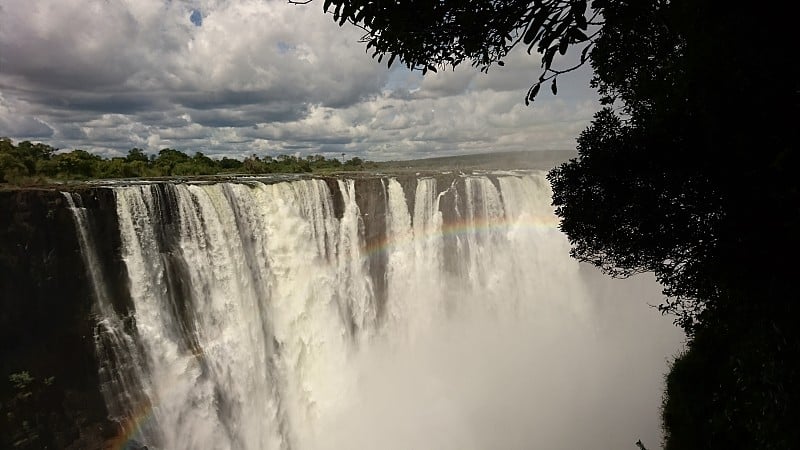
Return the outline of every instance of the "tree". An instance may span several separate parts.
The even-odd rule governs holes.
[[[793,260],[800,252],[800,188],[796,174],[800,88],[800,72],[791,45],[794,16],[785,3],[765,5],[695,0],[628,0],[583,2],[574,0],[440,2],[435,0],[408,2],[373,2],[366,0],[326,0],[324,7],[339,23],[352,22],[367,29],[363,40],[374,54],[424,71],[469,62],[483,70],[502,60],[519,42],[543,54],[543,72],[525,97],[531,101],[544,81],[552,79],[551,90],[556,93],[555,77],[564,72],[552,68],[553,57],[576,44],[582,45],[581,62],[589,61],[595,74],[592,82],[606,106],[578,139],[579,156],[549,173],[561,227],[572,243],[572,255],[617,276],[654,271],[668,296],[662,309],[674,313],[691,338],[686,353],[677,359],[669,376],[663,414],[668,448],[799,448],[800,436],[791,418],[799,416],[800,333],[795,330],[800,314],[800,290],[795,280],[797,264],[774,263],[782,254]]]
[[[146,163],[150,161],[147,156],[142,149],[134,147],[134,148],[130,149],[127,156],[125,158],[127,162],[131,162],[140,161]]]
[[[354,157],[344,163],[345,166],[352,167],[358,167],[358,168],[362,167],[364,162],[362,158],[356,157]]]
[[[56,174],[59,174],[66,178],[80,178],[84,179],[91,178],[95,176],[98,163],[102,161],[101,157],[80,149],[76,149],[71,152],[58,154],[52,159],[55,164],[55,168]]]
[[[556,53],[565,54],[571,45],[583,44],[580,65],[584,62],[598,32],[597,26],[603,24],[597,18],[608,0],[593,0],[589,9],[589,0],[503,0],[425,1],[403,2],[363,0],[325,0],[323,8],[326,12],[332,12],[334,19],[341,25],[348,21],[366,31],[361,40],[380,62],[386,56],[390,67],[396,59],[409,68],[426,72],[448,67],[454,67],[466,61],[486,72],[492,64],[504,65],[503,60],[516,45],[522,43],[530,54],[534,49],[542,55],[543,72],[526,95],[526,103],[534,100],[542,84],[551,80],[551,89],[555,95],[557,76],[576,68],[559,69],[552,67]],[[305,1],[289,1],[293,3],[309,3]]]
[[[33,143],[29,141],[22,141],[17,146],[17,153],[22,156],[35,160],[44,159],[49,159],[53,156],[57,149],[42,143]]]
[[[0,182],[12,180],[17,181],[23,178],[32,176],[36,174],[38,165],[51,159],[57,149],[41,143],[33,143],[29,141],[24,141],[15,146],[10,138],[0,138]]]
[[[222,169],[229,170],[234,170],[242,168],[242,162],[238,160],[226,157],[224,157],[220,160],[219,164]]]
[[[254,154],[242,161],[226,157],[215,160],[198,151],[191,157],[181,151],[165,148],[156,155],[147,156],[140,148],[132,148],[126,157],[114,157],[107,159],[82,150],[56,154],[54,148],[42,143],[35,144],[25,141],[16,146],[9,138],[0,138],[0,183],[29,184],[47,183],[47,178],[67,180],[98,178],[121,178],[174,175],[182,176],[207,175],[240,171],[251,173],[302,173],[343,167],[342,162],[336,158],[327,159],[320,155],[310,155],[303,158],[291,155],[267,156],[259,157]],[[347,162],[346,168],[363,168],[365,164],[375,164],[356,157]]]
[[[11,154],[0,152],[0,183],[15,181],[27,175],[27,169],[21,161],[13,157]]]
[[[778,299],[792,292],[790,272],[779,267],[765,268],[761,262],[783,251],[799,251],[797,234],[784,231],[800,226],[797,209],[784,207],[799,202],[794,167],[797,159],[795,127],[773,111],[797,111],[798,69],[781,71],[765,69],[751,63],[760,59],[782,59],[781,28],[774,30],[765,16],[773,17],[773,11],[751,10],[749,33],[741,34],[745,10],[734,8],[716,11],[709,4],[689,1],[613,3],[603,9],[605,25],[589,57],[596,74],[593,82],[609,104],[620,103],[624,119],[605,109],[579,139],[580,157],[550,174],[562,227],[573,242],[575,257],[599,264],[611,272],[654,271],[672,299],[665,309],[679,313],[682,324],[691,332],[696,313],[735,294],[739,297],[764,296],[763,280],[774,280],[769,296]],[[587,207],[601,213],[587,215]],[[590,208],[592,201],[603,206]],[[754,232],[767,228],[769,233]]]
[[[255,154],[245,158],[242,165],[243,172],[254,174],[261,173],[267,173],[271,171],[268,165],[263,161]]]
[[[160,150],[153,163],[159,170],[162,175],[173,175],[173,172],[178,164],[183,163],[189,163],[191,159],[187,154],[178,150],[167,148]]]

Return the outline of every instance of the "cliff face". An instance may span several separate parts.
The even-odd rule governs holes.
[[[106,420],[105,406],[98,387],[93,338],[92,299],[71,214],[62,194],[49,190],[0,191],[0,355],[0,394],[2,409],[0,424],[3,448],[99,448],[105,435],[114,434],[114,428]],[[106,223],[98,223],[98,246],[106,261],[114,261],[119,247],[118,238],[114,237],[115,214],[96,214]],[[87,208],[113,211],[113,192],[103,189],[85,190]]]
[[[39,189],[0,190],[0,447],[30,449],[81,449],[102,448],[105,441],[119,433],[119,426],[107,419],[108,413],[99,387],[98,366],[93,335],[95,324],[95,302],[82,255],[74,219],[64,194],[55,190]],[[101,270],[119,315],[124,317],[131,307],[126,270],[120,256],[120,237],[113,189],[105,187],[73,187],[87,211],[88,227],[102,265]],[[379,177],[365,176],[355,179],[356,201],[361,212],[361,232],[366,248],[379,247],[386,236],[386,182]],[[386,302],[386,256],[382,251],[365,255],[377,299],[379,317]],[[342,218],[344,203],[337,178],[323,178],[331,191],[335,217]],[[410,174],[396,177],[405,191],[410,210],[414,208],[414,191],[418,176]],[[456,176],[437,174],[437,191],[441,193],[450,187]],[[442,195],[443,204],[456,201],[456,196]],[[456,221],[457,217],[445,217],[445,222]]]

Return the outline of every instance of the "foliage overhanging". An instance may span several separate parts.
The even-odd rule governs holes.
[[[339,24],[350,23],[366,31],[361,39],[370,53],[380,61],[387,57],[389,67],[397,60],[411,69],[426,72],[450,67],[454,68],[466,61],[485,72],[493,64],[504,65],[503,60],[516,45],[523,44],[529,53],[536,51],[542,55],[542,73],[526,94],[526,103],[534,100],[543,84],[549,80],[552,93],[557,93],[557,75],[576,69],[586,61],[602,22],[598,12],[608,0],[574,0],[473,0],[451,1],[334,0],[324,0],[323,11],[330,12]],[[582,45],[580,64],[570,68],[557,68],[552,65],[557,54],[565,55],[572,45]],[[290,3],[308,3],[305,1],[290,1]]]

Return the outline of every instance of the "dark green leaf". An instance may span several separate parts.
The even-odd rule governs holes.
[[[536,83],[531,89],[529,93],[529,97],[532,101],[538,93],[540,89],[541,85],[540,83]]]
[[[527,45],[535,41],[535,38],[548,16],[549,10],[542,8],[535,14],[533,19],[530,24],[523,38],[523,43]]]
[[[557,47],[552,47],[548,49],[547,49],[542,59],[542,67],[547,68],[548,68],[552,65],[552,61],[557,50]]]
[[[581,63],[583,63],[586,61],[587,55],[588,52],[591,47],[591,44],[585,46],[581,53]]]
[[[573,4],[573,6],[572,11],[576,18],[584,16],[587,8],[587,0],[581,0]]]
[[[579,29],[575,28],[571,30],[571,35],[574,43],[575,42],[582,42],[588,40],[588,38],[584,32]]]
[[[528,105],[535,100],[536,95],[537,95],[541,85],[541,83],[535,83],[529,90],[526,96],[525,101],[526,106]]]
[[[572,23],[568,20],[563,20],[556,29],[554,38],[555,37],[561,37],[571,24]]]
[[[362,7],[356,14],[355,13],[354,22],[358,23],[359,22],[363,19],[367,11],[367,7]]]

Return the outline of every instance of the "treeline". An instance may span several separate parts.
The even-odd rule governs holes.
[[[191,156],[179,150],[164,148],[156,154],[146,154],[142,149],[132,148],[125,157],[104,158],[80,149],[59,153],[57,149],[46,144],[23,141],[16,144],[8,138],[0,138],[0,183],[25,184],[45,183],[51,180],[84,180],[91,179],[232,174],[303,173],[325,171],[362,170],[376,165],[355,156],[345,162],[333,158],[326,158],[321,155],[310,155],[303,158],[289,155],[280,155],[276,157],[252,155],[242,160],[226,157],[215,159],[198,152]]]

